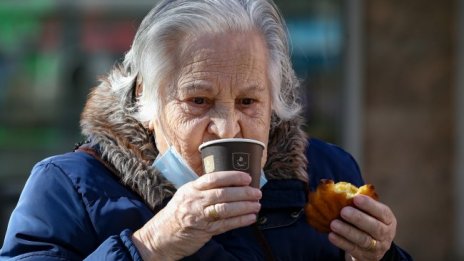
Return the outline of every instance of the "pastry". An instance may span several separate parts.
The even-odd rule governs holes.
[[[306,216],[308,223],[318,231],[327,233],[331,231],[330,226],[331,221],[339,217],[341,209],[346,206],[351,205],[353,206],[353,197],[357,195],[362,194],[378,200],[378,196],[373,185],[369,184],[364,185],[358,188],[349,182],[339,182],[335,184],[333,180],[326,179],[322,179],[316,190],[317,191],[309,191],[309,200],[305,207]]]

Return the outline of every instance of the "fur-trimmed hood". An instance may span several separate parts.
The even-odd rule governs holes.
[[[153,133],[143,126],[133,115],[136,110],[135,103],[135,81],[128,94],[113,90],[109,80],[104,80],[90,94],[81,117],[81,124],[82,134],[89,138],[92,146],[98,145],[99,151],[103,160],[112,168],[122,183],[141,196],[152,209],[156,209],[166,199],[171,197],[175,192],[176,188],[156,170],[150,167],[158,154],[154,140]],[[308,182],[306,169],[307,163],[304,151],[307,145],[307,139],[305,134],[301,129],[302,120],[298,118],[276,124],[277,120],[273,117],[272,121],[267,152],[268,156],[264,170],[267,179],[298,179]],[[114,73],[124,76],[122,70],[115,69]]]

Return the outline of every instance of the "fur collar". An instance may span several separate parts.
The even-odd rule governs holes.
[[[175,192],[175,187],[157,171],[150,166],[158,154],[153,135],[137,120],[132,116],[135,111],[135,84],[129,93],[122,93],[114,90],[108,80],[104,80],[91,93],[84,108],[80,122],[83,135],[89,138],[92,146],[99,145],[102,159],[112,166],[121,182],[140,195],[149,206],[154,210],[161,206],[164,200],[169,199]],[[307,138],[301,129],[302,119],[298,118],[276,124],[277,120],[274,116],[268,146],[268,159],[264,169],[267,179],[299,179],[307,182],[308,178],[306,170],[307,162],[304,151],[307,145]],[[114,71],[121,76],[124,76],[122,71]]]

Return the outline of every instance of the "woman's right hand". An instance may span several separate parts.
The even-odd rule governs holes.
[[[139,252],[144,260],[177,260],[194,253],[210,240],[212,236],[237,228],[250,225],[256,221],[256,215],[260,209],[259,200],[262,195],[260,190],[249,186],[251,178],[247,173],[235,171],[223,171],[203,175],[196,180],[180,187],[168,204],[141,228],[134,233],[132,238]]]

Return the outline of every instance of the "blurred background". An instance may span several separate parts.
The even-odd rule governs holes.
[[[409,251],[416,260],[464,260],[464,1],[454,0],[433,1],[429,0],[381,0],[375,1],[349,0],[278,0],[277,3],[286,19],[292,43],[292,57],[295,69],[302,82],[301,97],[305,104],[306,129],[309,135],[340,145],[356,157],[364,174],[366,182],[375,184],[382,200],[393,209],[399,222],[396,243]],[[36,162],[50,155],[71,151],[75,143],[82,139],[79,132],[79,116],[90,88],[117,63],[128,49],[140,21],[156,1],[150,0],[127,1],[123,0],[0,0],[0,242],[2,242],[8,219],[31,169]]]

